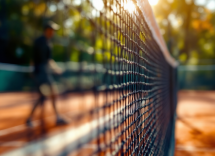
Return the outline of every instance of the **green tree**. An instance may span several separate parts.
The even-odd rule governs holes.
[[[214,18],[214,13],[213,13],[203,6],[196,5],[195,0],[160,0],[158,4],[153,8],[162,33],[173,56],[177,59],[183,64],[200,64],[200,59],[215,59],[213,41],[214,43],[214,30],[213,26]]]

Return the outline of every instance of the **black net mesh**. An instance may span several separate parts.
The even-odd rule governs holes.
[[[91,32],[87,35],[91,36],[91,43],[88,44],[92,46],[91,59],[93,66],[88,72],[93,73],[93,85],[91,89],[93,91],[95,99],[95,105],[93,109],[88,112],[90,117],[94,116],[98,122],[97,126],[92,131],[96,132],[96,135],[91,135],[87,146],[81,147],[87,142],[80,143],[77,149],[82,152],[90,154],[87,150],[91,149],[91,155],[104,155],[108,154],[113,155],[166,155],[168,150],[171,133],[171,106],[172,104],[170,96],[170,88],[171,68],[165,59],[161,50],[153,37],[142,11],[141,5],[148,2],[144,1],[108,0],[102,1],[83,1],[78,7],[72,6],[72,8],[77,10],[81,15],[82,22],[79,26],[90,25]],[[78,118],[86,118],[86,113]],[[83,29],[82,37],[86,35]],[[87,10],[84,6],[90,6]]]

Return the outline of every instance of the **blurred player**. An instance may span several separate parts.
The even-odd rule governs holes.
[[[54,31],[59,29],[59,26],[55,23],[51,21],[49,21],[45,26],[43,35],[36,39],[33,46],[33,63],[35,68],[34,71],[34,76],[39,94],[40,95],[39,99],[35,102],[29,117],[26,122],[26,125],[30,127],[32,126],[32,117],[35,110],[37,106],[42,105],[43,105],[44,101],[45,101],[46,97],[50,97],[52,102],[53,107],[56,115],[56,124],[59,125],[67,124],[67,122],[59,116],[56,106],[56,101],[57,89],[53,84],[53,80],[50,71],[50,69],[56,73],[61,75],[62,71],[57,65],[50,55],[52,55],[50,43],[50,39],[54,36]]]

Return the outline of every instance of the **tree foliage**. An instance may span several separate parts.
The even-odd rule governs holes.
[[[94,10],[86,3],[81,3],[81,0],[0,0],[0,62],[20,64],[28,64],[31,58],[32,44],[35,38],[39,36],[43,33],[43,25],[48,20],[52,20],[61,26],[60,30],[57,31],[53,41],[53,58],[58,61],[92,62],[90,61],[102,62],[104,57],[107,59],[111,59],[110,57],[111,41],[100,34],[93,30],[96,29],[90,21],[81,14],[82,11],[89,14],[95,21],[99,21],[103,24],[105,22],[108,29],[109,23],[100,20],[98,13]],[[202,6],[196,5],[194,0],[159,0],[159,3],[153,8],[162,33],[170,50],[171,54],[183,64],[211,64],[214,62],[206,60],[215,60],[215,44],[214,46],[215,34],[214,28],[215,22],[215,13]],[[115,36],[123,43],[120,32],[116,32]],[[116,49],[112,49],[112,51],[117,51]],[[142,39],[144,42],[144,36]]]
[[[215,59],[215,44],[214,46],[215,39],[214,25],[215,23],[215,12],[208,10],[205,6],[201,5],[197,5],[194,0],[160,0],[158,4],[153,8],[162,33],[173,56],[181,62],[181,64],[214,64],[213,60]]]
[[[43,26],[47,20],[52,20],[60,25],[60,29],[56,32],[52,42],[53,44],[53,58],[57,61],[70,61],[81,62],[86,60],[87,62],[94,61],[91,54],[94,52],[92,45],[96,46],[97,50],[101,50],[101,45],[99,44],[101,39],[98,35],[94,33],[95,26],[94,28],[89,20],[83,17],[80,13],[80,9],[90,13],[92,11],[90,7],[85,4],[87,3],[80,3],[76,0],[70,0],[66,1],[52,0],[0,0],[0,46],[1,52],[0,50],[1,57],[0,62],[20,64],[28,64],[31,58],[32,46],[34,39],[43,34]],[[96,58],[98,62],[102,60],[100,54],[96,54]],[[93,18],[97,18],[96,16]]]

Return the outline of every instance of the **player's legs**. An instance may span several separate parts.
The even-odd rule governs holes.
[[[29,117],[27,118],[26,125],[30,127],[32,127],[33,126],[31,122],[32,118],[33,115],[36,109],[39,105],[43,105],[46,98],[42,92],[41,93],[41,88],[40,88],[44,82],[42,78],[43,78],[43,73],[35,73],[34,75],[34,79],[33,79],[35,83],[36,86],[36,90],[39,95],[39,97],[33,105],[33,106],[30,113]]]
[[[39,99],[35,102],[29,117],[30,119],[32,117],[35,110],[38,105],[39,107],[39,104],[43,105],[45,100],[45,97],[41,95]]]
[[[56,89],[54,89],[53,85],[50,85],[50,96],[52,103],[53,108],[56,115],[57,116],[59,116],[56,106],[56,102],[57,96]]]
[[[31,124],[32,117],[36,109],[40,104],[43,105],[45,100],[45,97],[44,96],[40,94],[40,95],[39,99],[35,102],[33,106],[29,116],[26,122],[26,124],[30,127],[32,127],[32,122]]]
[[[52,78],[49,74],[45,72],[42,72],[36,75],[37,81],[38,90],[40,95],[40,97],[35,103],[33,107],[29,117],[26,123],[28,126],[32,126],[31,123],[31,119],[35,110],[39,104],[43,104],[46,98],[46,97],[50,97],[53,108],[57,118],[56,122],[58,125],[67,124],[67,122],[61,118],[57,110],[56,101],[58,92],[57,87],[52,84],[54,84]]]
[[[56,115],[57,120],[56,118],[56,124],[61,125],[68,124],[68,122],[63,119],[59,114],[57,109],[56,102],[58,92],[57,87],[51,84],[49,84],[50,90],[50,96],[53,108]]]

